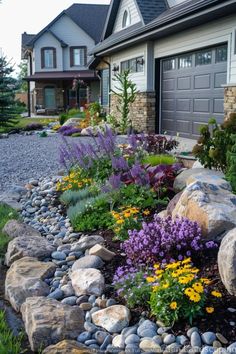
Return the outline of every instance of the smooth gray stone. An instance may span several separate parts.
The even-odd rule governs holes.
[[[227,351],[231,354],[235,354],[236,352],[236,342],[233,342],[232,344],[227,347]]]
[[[98,330],[100,329],[92,323],[87,321],[86,322],[85,320],[84,325],[85,330],[91,333],[94,333]]]
[[[175,336],[172,334],[167,334],[164,339],[164,341],[163,339],[164,344],[169,345],[175,342],[176,340]]]
[[[72,306],[76,305],[77,296],[76,298],[76,296],[72,296],[64,298],[61,302],[64,304],[66,304]]]
[[[133,334],[137,334],[137,332],[138,326],[130,326],[132,327],[127,327],[122,330],[121,333],[125,338],[130,335]]]
[[[202,348],[204,349],[201,350],[201,354],[213,354],[213,353],[215,350],[216,349],[210,346],[206,346]]]
[[[216,334],[213,332],[209,332],[211,331],[203,333],[201,337],[204,344],[210,345],[214,344],[213,343],[216,339]]]
[[[112,339],[112,337],[109,333],[104,340],[101,346],[100,345],[100,350],[106,350],[106,348],[107,348],[110,343],[111,345]]]
[[[190,338],[193,332],[199,332],[198,328],[197,327],[194,327],[190,328],[187,332],[187,336]]]
[[[140,337],[136,334],[131,334],[127,336],[125,340],[125,343],[126,345],[130,344],[134,344],[138,345],[140,341]]]
[[[66,253],[58,251],[54,251],[56,252],[52,252],[51,257],[56,260],[61,261],[65,260],[66,258]]]
[[[91,339],[91,333],[86,331],[84,332],[83,332],[77,337],[77,341],[83,343],[88,340]]]
[[[191,335],[190,342],[192,347],[201,347],[202,345],[201,337],[200,336],[198,332],[194,331]]]
[[[64,294],[62,290],[60,289],[56,289],[56,290],[50,293],[47,297],[48,298],[54,299],[56,300],[60,300],[62,299]]]

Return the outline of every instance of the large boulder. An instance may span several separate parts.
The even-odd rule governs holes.
[[[15,261],[19,259],[27,256],[36,258],[40,260],[50,257],[51,253],[55,250],[55,246],[54,246],[44,237],[34,235],[36,236],[26,236],[18,237],[9,242],[7,252],[5,256],[5,262],[8,267]]]
[[[215,175],[209,176],[201,175],[190,176],[187,180],[187,186],[180,197],[172,213],[172,217],[180,216],[181,217],[186,217],[193,221],[197,221],[201,227],[204,236],[207,239],[221,240],[224,232],[233,228],[236,224],[236,197],[230,190],[230,185],[223,179]]]
[[[226,234],[221,243],[220,248],[218,254],[218,264],[220,276],[223,283],[230,294],[236,296],[236,228],[234,228]]]
[[[173,187],[174,187],[175,192],[179,192],[183,190],[189,183],[189,181],[187,184],[187,182],[189,178],[190,177],[194,178],[195,176],[197,177],[199,176],[205,180],[209,177],[210,179],[218,177],[222,180],[224,178],[224,174],[222,172],[203,168],[196,168],[192,169],[187,169],[182,171],[175,179]]]
[[[55,344],[65,339],[76,339],[79,334],[84,330],[84,320],[83,311],[77,306],[72,306],[64,304],[55,300],[42,297],[32,297],[27,299],[21,307],[22,316],[32,351],[37,351],[41,348],[45,348],[52,344]]]
[[[77,296],[86,295],[94,295],[98,296],[102,295],[103,292],[105,287],[105,280],[102,274],[99,270],[92,268],[88,268],[84,269],[77,269],[73,271],[70,275],[73,287]]]
[[[131,317],[130,312],[128,308],[122,305],[114,305],[98,311],[97,311],[92,314],[92,320],[95,325],[103,328],[107,330],[108,332],[113,333],[118,333],[122,331],[125,327],[128,327]]]
[[[42,353],[43,354],[91,354],[95,352],[84,345],[73,340],[64,340],[54,345],[52,345],[46,348]]]
[[[9,220],[5,225],[3,229],[3,233],[7,234],[9,237],[13,239],[13,238],[25,236],[41,236],[40,232],[35,229],[29,225],[22,222],[18,220]]]
[[[47,296],[50,292],[50,288],[43,280],[50,277],[54,274],[56,267],[53,263],[49,262],[45,263],[37,260],[38,259],[27,257],[22,258],[22,259],[15,261],[7,272],[6,276],[5,285],[5,296],[15,310],[19,311],[21,306],[25,301],[28,297],[37,296]]]
[[[84,252],[85,250],[89,249],[95,245],[98,244],[104,244],[105,241],[103,237],[99,235],[92,235],[90,236],[82,236],[79,240],[79,241],[73,244],[71,248],[71,251],[80,251]]]
[[[79,118],[71,118],[67,120],[63,125],[64,126],[78,127],[80,125],[81,119]]]

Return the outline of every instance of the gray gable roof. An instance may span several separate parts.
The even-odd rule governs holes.
[[[95,43],[98,43],[101,38],[101,35],[109,6],[105,5],[73,4],[67,9],[63,11],[52,21],[42,30],[36,35],[32,39],[31,41],[26,44],[29,46],[33,46],[37,39],[46,32],[50,30],[53,24],[59,20],[63,15],[66,15],[81,28],[92,38],[94,39]],[[63,41],[57,37],[57,39],[61,42]]]
[[[136,3],[140,13],[143,21],[142,25],[145,25],[150,22],[157,17],[166,10],[168,9],[167,2],[166,0],[134,0]],[[105,26],[102,39],[105,39],[111,35],[112,35],[113,28],[117,14],[121,1],[122,0],[112,0],[110,6]]]
[[[150,22],[154,19],[156,18],[166,10],[168,9],[168,8],[166,0],[136,0],[136,2],[138,6],[144,22],[146,24]]]
[[[27,34],[25,31],[21,36],[21,59],[26,59],[25,52],[27,48],[28,44],[35,36],[34,34]]]

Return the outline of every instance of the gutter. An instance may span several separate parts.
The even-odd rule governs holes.
[[[224,8],[226,12],[226,10],[234,5],[236,10],[236,0],[224,1],[222,4],[222,0],[203,0],[194,5],[188,6],[172,13],[166,16],[161,16],[147,25],[143,28],[133,31],[128,38],[124,36],[115,39],[109,43],[105,44],[101,43],[97,48],[95,47],[92,54],[106,55],[124,48],[126,47],[148,39],[153,39],[163,37],[177,31],[176,25],[181,30],[185,29],[187,24],[187,27],[193,27],[194,20],[198,25],[210,19],[210,15],[218,11],[219,15],[223,16],[222,11]],[[209,10],[209,6],[213,6],[211,5],[215,4],[215,6]],[[228,14],[233,14],[232,9]],[[201,16],[201,21],[197,20]],[[181,12],[181,18],[179,17]]]

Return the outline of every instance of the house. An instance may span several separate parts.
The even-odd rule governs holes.
[[[99,99],[99,79],[95,71],[87,68],[92,57],[88,54],[91,50],[100,40],[106,17],[109,5],[101,5],[74,4],[67,9],[63,11],[41,31],[35,35],[24,33],[22,35],[22,59],[28,59],[28,76],[25,78],[28,83],[28,90],[29,114],[36,109],[43,113],[50,114],[57,113],[68,108],[80,107],[89,102],[96,101]]]
[[[178,132],[182,137],[195,138],[199,135],[199,128],[213,116],[219,123],[232,112],[236,110],[236,0],[112,0],[108,13],[101,41],[92,51],[95,57],[89,68],[100,70],[102,86],[102,103],[114,112],[116,111],[116,96],[108,94],[111,86],[114,90],[114,74],[130,68],[132,81],[136,83],[139,93],[131,111],[133,125],[138,131],[165,132],[175,136]]]

